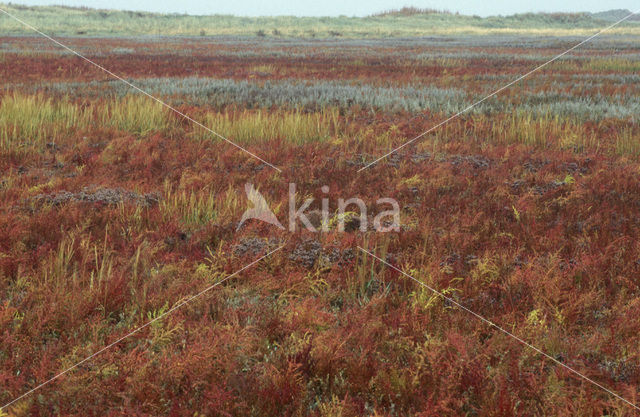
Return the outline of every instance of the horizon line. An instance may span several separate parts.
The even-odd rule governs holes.
[[[422,15],[446,15],[484,19],[495,18],[506,18],[527,15],[561,15],[581,15],[598,19],[595,15],[610,12],[626,12],[630,13],[630,9],[620,8],[613,8],[596,11],[577,10],[573,11],[552,11],[546,10],[528,11],[506,14],[494,14],[482,16],[477,14],[468,14],[463,12],[444,9],[435,9],[412,6],[406,6],[398,8],[382,10],[364,15],[331,14],[323,15],[281,14],[249,15],[241,14],[219,13],[166,12],[143,9],[132,9],[102,8],[87,6],[76,6],[52,3],[44,5],[31,5],[12,2],[0,2],[0,5],[26,10],[33,10],[51,8],[67,9],[81,11],[143,13],[152,15],[206,17],[221,16],[243,18],[274,18],[283,17],[306,18],[347,18],[358,19],[392,17],[403,17],[407,18]],[[405,14],[400,14],[403,10],[414,9],[415,13]]]

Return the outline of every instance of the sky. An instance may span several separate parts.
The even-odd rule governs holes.
[[[209,14],[231,14],[245,16],[262,16],[285,15],[308,16],[363,16],[382,11],[400,8],[407,5],[423,8],[429,8],[482,16],[531,12],[572,12],[587,11],[594,12],[612,9],[628,9],[635,12],[640,6],[640,0],[564,0],[560,2],[556,0],[484,0],[409,0],[405,1],[391,0],[242,0],[71,0],[13,0],[12,3],[31,5],[49,5],[54,4],[72,6],[85,6],[93,8],[101,8],[170,13]]]

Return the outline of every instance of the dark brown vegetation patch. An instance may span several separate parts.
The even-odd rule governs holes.
[[[121,203],[130,203],[145,207],[151,207],[159,202],[159,193],[149,193],[141,194],[131,191],[118,188],[100,188],[93,190],[89,188],[85,188],[78,192],[60,191],[48,194],[40,194],[33,197],[32,201],[37,204],[43,204],[57,206],[71,202],[92,203],[96,204],[115,205]]]

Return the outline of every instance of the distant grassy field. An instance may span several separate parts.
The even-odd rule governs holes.
[[[518,34],[580,36],[593,33],[594,29],[601,28],[611,23],[610,15],[570,14],[523,14],[482,18],[478,16],[468,16],[443,12],[417,11],[410,13],[389,12],[367,17],[297,17],[287,16],[265,17],[241,17],[225,15],[198,16],[73,8],[57,6],[47,7],[32,7],[2,4],[2,8],[46,32],[61,35],[162,35],[203,36],[224,35],[270,37],[306,37],[310,38],[345,37],[352,38],[407,37],[458,34]],[[0,16],[0,35],[32,33],[29,29],[5,16]],[[627,34],[640,34],[640,22],[631,21],[614,28],[610,33]]]

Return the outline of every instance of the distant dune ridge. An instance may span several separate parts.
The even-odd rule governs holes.
[[[589,14],[594,18],[607,21],[616,21],[621,19],[627,16],[633,12],[627,9],[613,9],[606,11]],[[628,19],[628,20],[636,22],[640,22],[640,15],[636,14]]]
[[[283,16],[261,17],[243,17],[227,15],[214,15],[200,16],[181,14],[169,14],[56,6],[26,6],[3,3],[2,8],[34,25],[45,32],[60,35],[89,36],[112,35],[247,36],[263,38],[360,38],[409,37],[443,35],[524,34],[538,35],[579,36],[592,34],[594,29],[600,28],[631,13],[627,10],[613,10],[595,13],[530,13],[502,16],[479,17],[437,10],[409,7],[377,13],[366,17],[305,17]],[[27,34],[29,29],[5,16],[1,16],[0,35]],[[640,35],[640,17],[634,16],[610,32]]]

